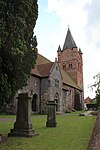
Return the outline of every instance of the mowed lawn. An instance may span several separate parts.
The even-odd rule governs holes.
[[[33,118],[32,119],[33,128],[37,133],[38,131],[39,135],[35,137],[29,138],[11,137],[7,138],[7,141],[3,143],[0,144],[0,150],[87,150],[87,146],[89,141],[96,118],[97,117],[91,116],[87,116],[69,115],[57,115],[56,119],[57,121],[57,127],[51,128],[46,128],[46,123],[47,117],[44,115],[35,115],[31,117]],[[1,115],[0,118],[3,120],[1,121],[0,122],[0,133],[6,136],[12,127],[13,129],[14,120],[15,116],[5,116]],[[2,119],[3,118],[7,119],[6,120],[6,121]]]

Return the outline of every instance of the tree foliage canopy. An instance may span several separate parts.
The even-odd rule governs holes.
[[[36,24],[36,22],[38,15],[38,7],[37,0],[0,0],[0,17],[1,15],[0,24],[0,29],[1,33],[0,40],[0,105],[4,105],[4,102],[9,102],[14,95],[15,95],[16,91],[26,85],[27,81],[28,77],[29,78],[32,67],[34,67],[35,62],[37,57],[37,50],[36,45],[37,47],[37,41],[35,36],[33,30]]]
[[[99,107],[100,103],[100,73],[98,73],[95,77],[94,75],[95,82],[92,86],[92,88],[95,88],[96,97],[97,109]]]

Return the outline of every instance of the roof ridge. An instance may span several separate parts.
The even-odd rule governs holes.
[[[55,63],[53,62],[47,62],[49,63],[37,64],[35,65],[37,66],[46,65]]]
[[[42,55],[38,53],[37,60],[36,59],[36,64],[44,64],[50,62],[51,62],[51,61]]]

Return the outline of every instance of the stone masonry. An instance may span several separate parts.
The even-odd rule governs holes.
[[[88,150],[100,150],[100,112],[99,110],[97,117],[94,127],[91,137],[88,147]]]

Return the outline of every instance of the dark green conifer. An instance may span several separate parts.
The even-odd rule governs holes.
[[[34,35],[34,29],[38,15],[38,7],[37,0],[0,0],[0,35],[0,85],[0,106],[3,106],[4,103],[8,103],[12,98],[14,96],[18,89],[20,89],[24,86],[25,86],[30,75],[31,70],[34,66],[37,56],[37,50],[36,45],[37,47],[37,41],[35,36]]]

